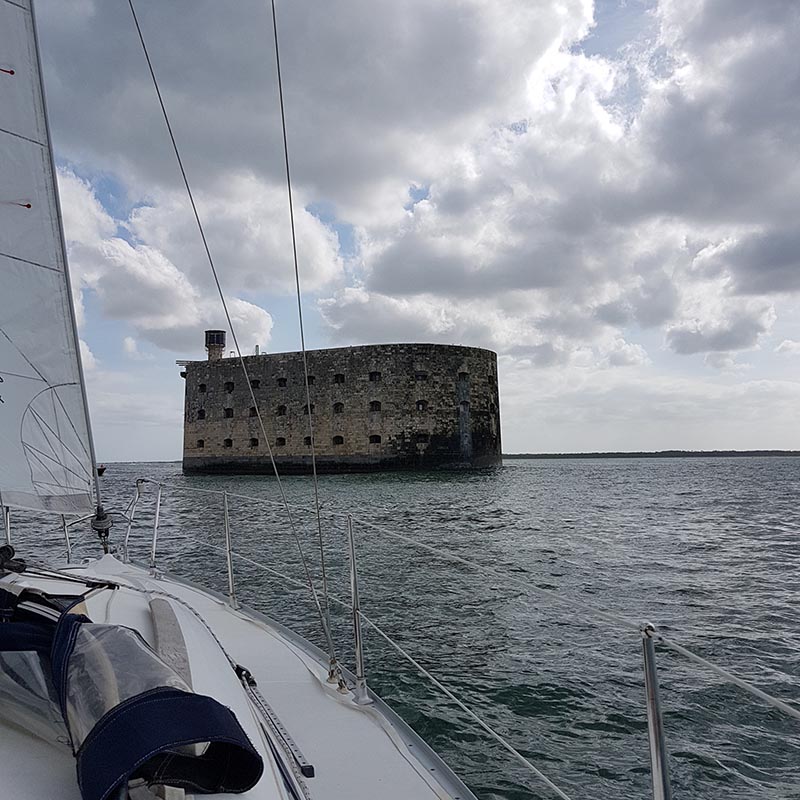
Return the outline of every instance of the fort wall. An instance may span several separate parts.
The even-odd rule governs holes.
[[[315,450],[318,472],[331,472],[448,467],[481,467],[499,464],[501,456],[499,404],[496,353],[479,348],[428,344],[390,344],[307,351]],[[272,471],[267,445],[238,358],[222,358],[215,354],[214,360],[186,362],[183,470],[188,473],[268,473]],[[311,448],[302,353],[292,352],[244,357],[272,452],[281,472],[310,472]]]

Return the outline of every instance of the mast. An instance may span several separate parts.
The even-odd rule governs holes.
[[[37,74],[44,122],[45,142],[48,155],[53,187],[57,225],[64,268],[64,278],[67,290],[67,303],[68,315],[74,341],[77,360],[79,381],[91,463],[96,506],[96,519],[104,517],[101,492],[93,433],[89,411],[85,377],[82,360],[76,315],[69,268],[60,199],[49,122],[35,10],[35,0],[29,0],[33,34],[33,41]]]

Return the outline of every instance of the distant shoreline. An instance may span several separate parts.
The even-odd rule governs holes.
[[[624,459],[647,458],[719,458],[742,457],[800,457],[800,450],[719,450],[701,451],[679,450],[666,450],[664,451],[599,452],[569,453],[529,453],[503,454],[502,459],[590,459],[609,458]]]

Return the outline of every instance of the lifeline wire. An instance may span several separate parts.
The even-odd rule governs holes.
[[[427,679],[453,702],[484,730],[563,800],[571,800],[571,798],[487,723],[427,670],[375,622],[359,611],[359,617],[417,669]],[[252,559],[237,553],[232,554],[246,562],[278,577],[285,581],[303,587],[302,582]],[[208,546],[223,553],[225,549],[197,537],[185,536],[185,538]],[[190,608],[206,627],[208,626],[199,614],[186,602],[166,592],[160,593],[177,600]],[[350,608],[352,604],[335,595],[330,595],[330,599],[343,606]],[[212,635],[229,660],[232,660],[212,630]],[[134,588],[127,584],[123,584],[129,588]]]
[[[657,642],[698,664],[705,667],[782,712],[800,721],[800,710],[772,696],[752,685],[738,676],[698,655],[679,644],[663,636],[656,631],[653,636]]]
[[[504,581],[525,591],[594,615],[606,622],[626,629],[641,632],[641,624],[606,611],[584,601],[563,597],[552,590],[542,589],[474,561],[469,560],[445,550],[439,549],[390,530],[384,526],[361,519],[356,518],[362,525],[370,527],[388,536],[393,537],[445,559],[451,560]],[[718,666],[663,635],[656,629],[652,636],[658,643],[719,675],[748,693],[796,719],[800,719],[800,710],[764,692],[728,670]],[[280,505],[278,502],[243,494],[229,493],[229,497],[271,505]],[[174,485],[176,489],[207,494],[222,494],[217,491]],[[233,553],[236,557],[277,575],[281,574],[238,553]],[[346,517],[342,512],[331,511],[331,515]],[[331,595],[337,603],[342,601]]]
[[[330,624],[325,555],[320,514],[313,420],[308,374],[307,357],[305,342],[296,236],[287,134],[279,48],[275,0],[271,0],[271,5],[276,64],[277,80],[282,129],[283,146],[287,188],[295,281],[302,357],[303,361],[311,450],[312,479],[319,541],[320,560],[323,594],[329,626]]]
[[[263,421],[237,337],[206,237],[205,233],[188,179],[155,73],[132,0],[127,0],[153,83],[176,158],[210,267],[244,375],[257,416],[261,432],[268,449],[270,459],[292,532],[298,548],[311,592],[318,610],[322,627],[326,638],[333,671],[336,664],[335,650],[328,617],[323,612],[294,523]]]

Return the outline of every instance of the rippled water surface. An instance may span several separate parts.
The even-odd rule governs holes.
[[[559,598],[584,601],[635,621],[650,619],[680,642],[786,700],[798,697],[800,666],[797,589],[800,566],[800,458],[739,458],[735,459],[510,460],[501,469],[469,474],[324,476],[319,485],[330,592],[340,598],[350,596],[344,516],[351,512],[357,538],[363,610],[574,798],[645,798],[650,793],[640,636],[555,601]],[[800,798],[800,725],[674,654],[657,649],[675,798]],[[274,479],[255,477],[183,477],[178,464],[111,464],[103,481],[113,506],[125,508],[138,475],[165,480],[158,548],[162,566],[222,590],[226,587],[223,555],[205,543],[223,544],[221,498],[186,490],[211,489],[256,496],[275,505],[231,498],[231,527],[236,549],[245,556],[302,582],[302,568]],[[434,691],[375,634],[366,633],[369,681],[444,757],[483,800],[553,796],[460,712]],[[239,597],[322,644],[308,589],[294,585],[240,558],[236,563]],[[320,567],[309,478],[284,479],[303,549],[319,586]],[[149,488],[138,505],[131,550],[134,557],[147,558],[154,512],[153,490]],[[57,529],[41,530],[17,516],[19,550],[44,546],[52,557],[61,548]],[[495,575],[484,574],[389,536],[389,530],[491,567]],[[332,604],[337,646],[344,661],[352,666],[352,643],[346,610]],[[79,532],[78,557],[94,554],[91,535]],[[553,599],[527,591],[520,583],[550,591]],[[118,542],[125,529],[118,524],[113,533]]]

